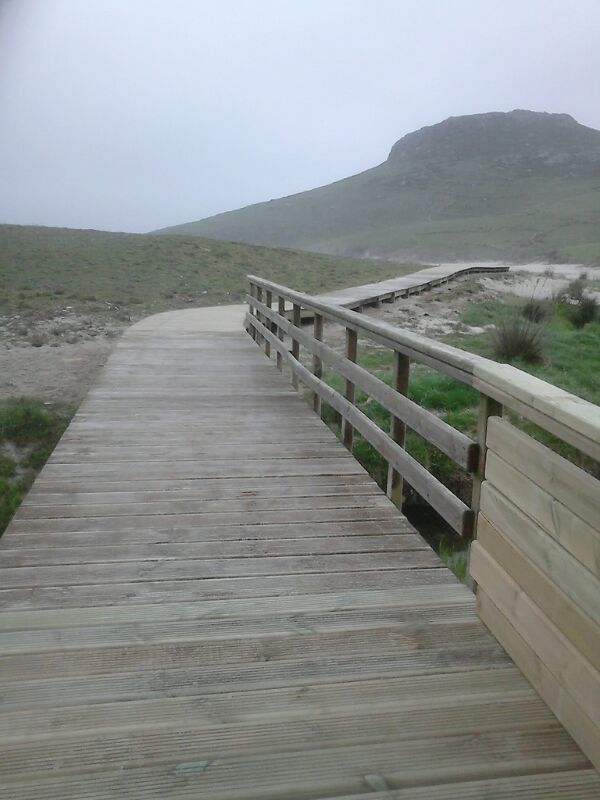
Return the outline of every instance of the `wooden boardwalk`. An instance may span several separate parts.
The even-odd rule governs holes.
[[[396,298],[418,293],[447,282],[461,276],[477,273],[487,273],[508,272],[510,267],[484,263],[476,266],[460,264],[445,264],[422,269],[403,276],[376,282],[332,291],[315,297],[314,299],[350,309],[359,309],[365,306],[387,302],[393,302]]]
[[[346,450],[241,329],[242,312],[185,312],[158,316],[127,332],[1,541],[0,552],[1,796],[15,800],[202,799],[279,800],[370,797],[376,800],[589,799],[600,795],[600,777],[476,616],[472,594],[456,580]]]

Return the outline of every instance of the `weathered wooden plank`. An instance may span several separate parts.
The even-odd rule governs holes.
[[[72,627],[66,630],[62,627],[39,630],[0,632],[0,651],[4,656],[27,653],[46,653],[59,650],[65,658],[84,648],[133,647],[181,642],[194,643],[215,640],[264,636],[304,635],[310,632],[321,634],[331,632],[391,629],[406,633],[407,638],[412,637],[415,626],[426,627],[433,632],[436,626],[452,627],[455,636],[469,638],[474,624],[481,630],[471,602],[460,605],[429,604],[401,609],[380,608],[353,610],[341,609],[336,613],[316,611],[287,614],[280,612],[255,616],[248,614],[233,618],[206,619],[200,614],[196,619],[161,623],[156,621]]]
[[[470,736],[416,738],[411,741],[393,740],[383,743],[323,748],[292,753],[267,754],[253,753],[221,758],[215,757],[197,762],[197,750],[189,757],[182,737],[182,759],[161,757],[153,766],[144,767],[132,757],[132,767],[124,779],[122,771],[94,774],[93,786],[96,797],[119,796],[131,782],[139,798],[143,788],[147,797],[170,797],[185,784],[188,791],[192,782],[197,793],[199,778],[206,796],[238,798],[316,797],[321,787],[327,787],[330,795],[364,791],[368,784],[367,777],[383,776],[390,787],[452,783],[456,778],[456,764],[461,763],[461,777],[472,780],[494,777],[509,777],[521,773],[583,769],[587,762],[561,731],[552,731],[485,733],[477,737]],[[63,800],[81,796],[73,793],[70,773],[66,770],[62,775],[37,778],[47,798],[59,797]],[[27,782],[6,785],[16,800],[30,796]]]
[[[247,511],[231,512],[208,512],[200,514],[190,514],[132,515],[125,517],[115,517],[101,516],[85,518],[57,519],[22,519],[18,517],[10,523],[9,533],[51,533],[119,531],[123,534],[138,529],[169,531],[171,529],[187,529],[202,524],[212,527],[222,526],[264,525],[266,529],[271,524],[278,525],[294,523],[333,522],[357,522],[367,520],[390,520],[397,519],[398,511],[391,507],[367,508],[361,506],[353,508],[333,508],[251,512]]]
[[[284,596],[290,593],[304,594],[374,589],[399,589],[404,587],[449,584],[456,584],[456,579],[446,568],[404,569],[401,575],[394,569],[327,573],[297,573],[292,575],[174,580],[159,580],[149,579],[120,583],[59,586],[28,586],[10,589],[0,587],[0,606],[6,610],[44,608],[65,608],[120,604],[127,605],[146,603],[195,602],[200,598],[206,600],[278,596]]]
[[[45,478],[49,480],[90,477],[98,481],[109,480],[128,480],[133,474],[136,480],[162,478],[216,478],[249,477],[258,473],[266,477],[275,476],[338,474],[361,474],[364,470],[348,453],[345,457],[341,452],[338,456],[312,459],[288,459],[284,457],[275,459],[242,459],[236,460],[175,462],[171,461],[155,462],[140,461],[121,464],[100,464],[92,462],[88,464],[61,464],[47,463],[45,470]]]
[[[407,400],[410,372],[410,359],[398,352],[394,353],[392,384],[393,390],[403,398]],[[389,464],[386,488],[386,494],[398,508],[402,510],[403,500],[403,477]],[[401,447],[405,447],[406,429],[405,421],[391,411],[390,426],[390,438]]]
[[[199,541],[179,543],[169,542],[107,545],[100,543],[83,547],[71,547],[47,546],[21,547],[12,548],[8,540],[0,558],[0,567],[88,563],[104,563],[124,561],[146,562],[151,561],[227,558],[247,558],[259,556],[348,554],[379,552],[400,553],[412,550],[430,552],[430,548],[422,538],[415,534],[397,534],[380,536],[372,534],[368,536],[335,537],[273,538],[226,540]]]
[[[321,554],[317,556],[289,556],[240,558],[190,559],[173,561],[163,560],[142,561],[138,564],[119,562],[109,564],[69,565],[30,567],[25,566],[0,568],[0,585],[5,588],[32,586],[68,586],[99,583],[105,584],[144,579],[154,580],[195,579],[225,577],[268,576],[307,573],[325,573],[373,570],[377,571],[420,568],[438,568],[441,562],[435,553],[430,550],[404,551],[401,557],[392,552],[349,553],[343,554]]]
[[[91,503],[85,506],[68,504],[47,506],[24,506],[19,519],[39,519],[85,517],[95,517],[101,515],[105,517],[124,516],[174,514],[178,515],[242,511],[247,512],[270,511],[273,507],[273,498],[248,498],[238,499],[167,500],[135,503],[115,503],[108,505]],[[361,495],[347,495],[304,497],[287,497],[279,502],[279,510],[283,511],[304,509],[363,508],[390,508],[383,494]]]
[[[528,698],[505,703],[474,703],[452,707],[452,727],[446,726],[449,708],[431,708],[366,711],[351,710],[335,715],[316,714],[312,719],[256,719],[249,723],[228,723],[226,727],[212,720],[191,721],[174,729],[163,727],[142,731],[91,731],[76,738],[66,750],[64,741],[53,737],[37,738],[30,742],[10,741],[3,743],[3,757],[0,761],[0,775],[5,779],[25,770],[41,775],[61,770],[95,771],[105,769],[134,768],[152,760],[158,762],[193,761],[200,752],[205,760],[218,760],[235,757],[245,750],[260,757],[276,752],[279,758],[305,747],[310,740],[312,746],[334,742],[338,748],[392,741],[402,749],[411,750],[416,740],[428,738],[443,742],[445,738],[503,732],[511,739],[517,731],[522,733],[525,748],[529,737],[532,752],[536,735],[543,739],[560,729],[556,718],[536,700]]]
[[[592,769],[579,769],[543,774],[538,773],[498,778],[420,786],[411,786],[379,792],[369,791],[368,798],[375,800],[488,800],[596,800],[599,781],[598,773]],[[183,769],[177,782],[166,770],[159,774],[157,769],[154,774],[134,772],[133,786],[128,786],[122,776],[102,774],[94,776],[95,800],[111,800],[127,791],[127,796],[133,800],[160,800],[166,796],[175,800],[189,800],[197,797],[197,786],[192,768],[186,773]],[[39,788],[40,793],[33,798],[26,793],[31,787],[19,789],[23,792],[16,800],[37,800],[41,798],[52,800],[85,800],[89,795],[81,795],[76,779],[69,775],[62,784],[60,778],[42,782]],[[364,800],[364,786],[375,785],[391,785],[377,774],[367,774],[357,794],[344,792],[335,795],[341,800]],[[279,795],[251,794],[243,795],[248,800],[262,800]],[[4,784],[1,788],[13,792],[13,786]],[[311,795],[305,794],[296,796],[316,798],[314,791]],[[318,800],[324,800],[332,795],[319,795]]]
[[[0,739],[14,740],[18,737],[71,736],[75,733],[106,730],[136,730],[150,728],[173,728],[218,719],[225,723],[242,723],[257,719],[296,719],[333,716],[340,711],[356,708],[360,712],[382,709],[451,709],[455,706],[488,702],[511,705],[515,701],[526,701],[538,696],[514,666],[492,670],[448,672],[442,684],[438,674],[391,677],[355,682],[302,685],[225,693],[205,693],[200,685],[196,695],[190,694],[183,697],[166,697],[56,708],[25,709],[0,713]]]
[[[384,535],[393,533],[400,535],[415,532],[406,520],[390,518],[378,519],[335,521],[311,521],[309,526],[304,521],[279,524],[267,524],[263,523],[230,525],[190,525],[142,527],[124,531],[122,526],[117,524],[110,530],[95,531],[87,529],[83,531],[51,532],[41,530],[35,533],[27,530],[19,532],[14,530],[16,523],[4,534],[3,541],[7,549],[42,547],[77,547],[122,545],[125,537],[128,544],[147,544],[226,541],[256,541],[265,538],[287,539],[324,538],[341,536]]]
[[[264,633],[257,635],[233,628],[228,638],[226,627],[222,637],[198,636],[194,639],[137,640],[135,635],[125,644],[106,644],[99,647],[78,647],[76,642],[60,651],[48,650],[0,655],[3,683],[77,676],[86,676],[167,669],[185,669],[204,666],[218,668],[224,664],[233,665],[282,661],[296,663],[312,659],[326,661],[332,658],[354,657],[358,660],[375,654],[379,657],[387,654],[399,657],[422,656],[424,663],[439,650],[446,652],[463,646],[467,652],[494,652],[499,646],[475,617],[470,620],[426,624],[410,622],[391,626],[314,630],[309,626],[291,631],[281,621],[272,632],[265,626]]]
[[[267,444],[252,442],[232,445],[215,443],[201,446],[146,448],[133,447],[86,448],[86,452],[63,448],[54,453],[49,462],[54,465],[63,464],[86,465],[90,462],[97,464],[114,464],[143,462],[180,462],[208,460],[212,461],[241,459],[250,460],[279,458],[284,459],[311,459],[339,457],[339,451],[334,440],[311,443],[292,442]]]
[[[357,361],[358,338],[356,332],[350,329],[346,329],[346,339],[345,358],[348,362],[353,363]],[[342,441],[344,445],[348,450],[352,451],[353,435],[353,428],[348,415],[343,415],[342,420]],[[355,384],[351,379],[345,379],[344,397],[351,406],[354,406],[355,398]],[[298,323],[294,320],[294,326],[298,328]],[[319,390],[315,390],[315,394],[319,394]],[[293,369],[294,375],[297,374]]]
[[[442,605],[447,609],[468,606],[474,608],[474,598],[461,583],[454,582],[443,584],[428,584],[421,586],[405,586],[401,594],[395,589],[348,590],[341,593],[321,594],[317,593],[284,595],[277,597],[260,597],[239,599],[209,600],[136,606],[96,607],[62,609],[60,616],[60,622],[63,629],[75,626],[89,626],[143,622],[159,623],[203,619],[239,618],[280,613],[300,614],[318,612],[334,614],[342,610],[366,610],[375,608],[385,610],[392,607],[400,611],[417,607],[422,609]],[[39,609],[31,611],[0,611],[0,631],[42,630],[57,627],[55,611]]]
[[[252,492],[258,487],[265,491],[279,492],[282,496],[292,495],[290,484],[297,486],[299,490],[308,495],[315,487],[336,485],[343,486],[362,486],[372,481],[366,472],[347,475],[326,474],[322,475],[269,476],[261,477],[251,476],[240,478],[210,479],[201,478],[173,479],[136,479],[132,477],[125,482],[119,481],[104,481],[100,487],[93,479],[47,480],[42,472],[24,501],[26,505],[29,498],[45,496],[49,494],[68,493],[76,499],[83,493],[94,494],[108,493],[151,492],[164,492],[175,490],[193,492],[195,497],[201,497],[204,491],[209,496],[217,498],[222,494],[229,497],[232,492],[241,494]]]
[[[158,698],[197,696],[199,692],[208,694],[274,688],[310,686],[315,683],[332,684],[396,677],[436,675],[438,680],[443,680],[446,674],[458,672],[467,675],[484,665],[491,671],[509,666],[510,661],[500,646],[492,644],[483,648],[480,643],[462,645],[455,641],[454,645],[417,651],[403,650],[384,653],[330,654],[326,657],[302,657],[295,659],[267,659],[234,663],[223,662],[213,665],[191,663],[181,668],[151,669],[79,676],[75,675],[25,680],[10,680],[3,685],[3,709],[17,710]]]
[[[107,505],[107,511],[110,504],[128,503],[132,505],[144,503],[194,501],[246,497],[259,499],[270,498],[277,498],[283,495],[287,498],[357,496],[380,496],[382,490],[365,477],[364,480],[345,483],[341,480],[329,483],[290,481],[283,480],[279,482],[269,480],[212,482],[207,488],[206,483],[199,483],[193,488],[185,481],[182,488],[162,489],[146,491],[115,491],[44,493],[32,489],[22,503],[22,508],[50,507],[66,505],[72,506]]]

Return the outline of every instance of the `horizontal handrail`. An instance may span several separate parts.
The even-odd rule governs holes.
[[[458,498],[400,446],[396,443],[358,408],[322,380],[316,377],[291,355],[284,343],[253,315],[247,314],[245,323],[251,326],[281,354],[284,360],[300,380],[346,419],[396,469],[405,477],[413,487],[452,527],[463,535],[471,535],[473,521],[473,514],[469,507]]]
[[[287,334],[299,342],[311,353],[336,370],[340,375],[349,380],[393,415],[399,417],[414,431],[429,441],[464,469],[472,472],[476,469],[479,449],[477,443],[407,397],[397,392],[385,383],[355,363],[341,356],[334,350],[322,342],[307,334],[261,302],[248,295],[248,302]]]
[[[342,416],[342,441],[351,450],[355,429],[389,462],[388,495],[401,507],[404,478],[459,533],[469,536],[473,534],[485,472],[487,424],[490,417],[502,415],[504,407],[508,407],[595,458],[600,457],[600,408],[516,369],[438,342],[260,278],[250,275],[250,293],[247,297],[251,313],[246,316],[246,326],[256,340],[263,343],[266,355],[276,354],[279,368],[284,362],[291,368],[293,385],[297,388],[301,381],[312,393],[314,408],[319,414],[323,400]],[[480,391],[480,404],[476,442],[408,398],[409,365],[413,361],[428,365]],[[473,476],[473,488],[470,508],[403,449],[407,426]],[[395,355],[394,380],[391,386],[356,363],[358,335],[390,349]],[[355,405],[355,389],[361,390],[391,414],[391,431],[386,433]],[[344,357],[322,341],[324,319],[342,325],[346,328],[346,352]],[[346,381],[343,395],[321,379],[323,363]],[[302,309],[311,310],[314,322],[313,336],[302,328]],[[312,372],[299,361],[301,345],[312,357]],[[292,319],[287,318],[286,303],[292,303]],[[284,342],[285,335],[291,339],[291,349]],[[277,310],[272,307],[276,298]]]
[[[509,408],[600,462],[600,408],[582,399],[510,365],[499,363],[378,320],[374,320],[357,312],[335,306],[267,280],[249,274],[250,283],[320,315],[324,318],[341,324],[360,335],[402,354],[417,362],[431,367],[477,389],[480,393]]]
[[[476,357],[457,348],[430,339],[382,321],[374,320],[360,313],[317,300],[310,296],[287,288],[278,284],[248,275],[250,283],[285,298],[291,302],[318,313],[330,321],[338,323],[391,349],[400,351],[414,360],[425,364],[447,373],[467,384],[471,384]]]

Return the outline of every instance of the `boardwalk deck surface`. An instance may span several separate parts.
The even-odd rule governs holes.
[[[474,273],[481,273],[508,272],[508,267],[495,264],[467,265],[458,263],[439,265],[416,271],[406,275],[381,281],[340,289],[317,296],[316,299],[351,309],[358,309],[365,305],[386,301],[392,301],[397,297],[423,291],[463,275]]]
[[[275,800],[370,797],[376,800],[500,798],[585,800],[600,795],[598,775],[476,616],[472,593],[459,584],[361,468],[240,328],[241,320],[185,312],[160,316],[128,331],[3,538],[0,549],[1,796],[13,800],[202,799]]]

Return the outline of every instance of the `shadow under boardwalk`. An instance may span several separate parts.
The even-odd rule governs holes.
[[[365,472],[243,332],[202,330],[188,312],[157,317],[128,331],[8,529],[0,548],[1,796],[15,800],[234,798],[245,800],[356,797],[461,800],[465,798],[593,798],[600,790],[598,775],[476,616],[473,597],[449,572]]]

